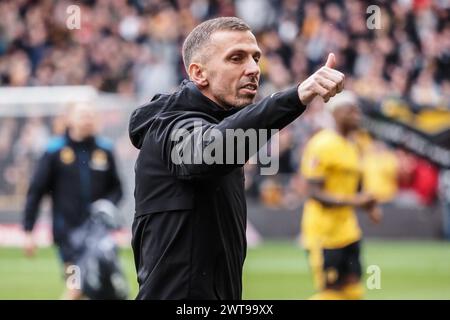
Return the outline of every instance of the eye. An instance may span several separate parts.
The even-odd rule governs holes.
[[[241,60],[241,56],[239,55],[235,55],[231,56],[230,60],[234,62],[239,62]]]
[[[258,63],[259,63],[260,59],[260,57],[259,56],[255,56],[253,57],[255,62]]]

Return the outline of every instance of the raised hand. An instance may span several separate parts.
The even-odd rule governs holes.
[[[316,96],[321,96],[326,103],[332,97],[343,90],[344,82],[344,74],[334,69],[336,62],[335,54],[330,53],[326,62],[326,64],[300,84],[298,88],[298,93],[300,101],[305,105],[309,104]]]

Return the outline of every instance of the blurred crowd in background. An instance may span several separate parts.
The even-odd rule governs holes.
[[[2,0],[0,7],[0,84],[14,86],[41,85],[66,85],[89,84],[101,90],[139,96],[143,99],[151,98],[155,93],[173,90],[185,76],[180,53],[182,42],[191,29],[203,20],[217,16],[237,15],[245,20],[252,28],[265,55],[261,63],[263,88],[262,95],[285,87],[302,80],[321,65],[328,52],[336,52],[338,67],[347,75],[347,86],[353,88],[361,95],[377,100],[390,95],[406,96],[416,105],[428,104],[437,105],[450,100],[450,24],[448,1],[415,0],[379,1],[380,17],[379,29],[368,29],[366,9],[378,1],[345,0],[338,1],[270,0],[226,0],[222,1],[192,0],[88,0],[84,1],[24,0]],[[67,26],[69,14],[67,9],[72,3],[80,7],[80,29],[70,30]]]
[[[414,0],[379,1],[343,0],[334,1],[276,0],[88,0],[84,1],[22,0],[1,0],[0,8],[0,86],[15,86],[93,85],[98,90],[135,98],[138,103],[145,102],[157,93],[174,91],[181,80],[186,77],[181,57],[181,45],[187,34],[201,21],[218,16],[239,16],[252,27],[264,55],[260,62],[261,72],[260,98],[298,83],[322,65],[329,51],[336,54],[338,69],[346,74],[346,88],[355,91],[361,98],[378,103],[390,98],[398,98],[415,113],[423,108],[449,109],[450,93],[450,11],[448,1]],[[382,201],[395,201],[413,205],[432,205],[437,196],[438,170],[434,165],[404,150],[392,148],[361,133],[361,146],[364,156],[363,174],[367,190],[377,194]],[[332,118],[324,111],[322,102],[317,98],[301,118],[281,132],[279,141],[280,175],[268,178],[259,177],[250,164],[247,171],[247,187],[250,195],[274,207],[295,206],[304,192],[304,185],[297,174],[302,148],[310,136],[322,128],[333,127]],[[31,118],[0,118],[0,178],[1,194],[22,192],[26,186],[16,187],[20,178],[30,176],[24,159],[35,159],[49,135],[54,133],[49,119]],[[67,27],[68,7],[74,4],[80,7],[81,28],[72,30]],[[380,8],[379,26],[369,29],[367,8],[374,4]]]

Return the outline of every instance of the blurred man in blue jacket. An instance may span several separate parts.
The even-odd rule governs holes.
[[[96,114],[92,106],[87,104],[74,104],[67,111],[67,129],[65,135],[53,138],[49,143],[45,152],[39,161],[29,187],[24,213],[23,227],[26,233],[25,242],[25,252],[29,257],[34,254],[36,246],[32,235],[32,231],[38,216],[40,204],[44,195],[50,195],[52,201],[53,239],[65,268],[75,263],[77,253],[70,239],[71,233],[88,219],[92,213],[102,212],[112,215],[122,196],[121,183],[117,171],[111,143],[104,139],[96,136],[97,125]],[[81,297],[80,289],[67,288],[64,298],[75,299]]]

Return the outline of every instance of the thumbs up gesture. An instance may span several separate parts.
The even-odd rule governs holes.
[[[335,54],[330,53],[326,62],[326,64],[300,84],[298,88],[298,93],[300,101],[305,105],[309,104],[316,96],[321,96],[325,103],[332,97],[343,90],[344,80],[344,74],[334,69],[336,62]]]

